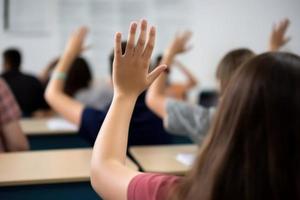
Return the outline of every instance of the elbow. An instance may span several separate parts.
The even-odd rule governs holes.
[[[103,197],[103,195],[105,195],[106,182],[108,179],[109,175],[109,170],[100,164],[94,160],[92,159],[90,171],[90,182],[93,189],[98,195]]]
[[[29,148],[29,144],[27,140],[24,142],[15,144],[7,148],[9,148],[8,150],[11,152],[23,151],[27,151],[31,148]]]
[[[95,192],[96,191],[98,194],[98,185],[99,187],[98,181],[99,183],[98,178],[99,180],[97,173],[99,170],[99,169],[94,168],[96,167],[91,166],[90,173],[90,181],[91,185]]]
[[[59,97],[61,93],[60,91],[56,91],[54,88],[50,88],[48,87],[45,92],[44,94],[44,98],[48,104],[52,107],[56,104],[58,103],[55,103],[59,101],[57,100],[61,97]]]
[[[44,98],[47,102],[47,103],[51,104],[52,99],[54,95],[53,93],[55,93],[49,89],[51,88],[47,88],[44,93]]]

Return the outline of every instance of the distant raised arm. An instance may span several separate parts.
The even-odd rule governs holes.
[[[290,37],[286,37],[286,32],[288,28],[290,23],[289,19],[286,18],[286,19],[281,20],[281,21],[273,26],[273,30],[272,30],[269,42],[269,50],[272,51],[277,51],[281,48],[287,43],[289,42],[291,38]]]
[[[166,93],[166,81],[167,75],[166,73],[162,73],[159,77],[152,85],[149,89],[147,93],[146,100],[146,102],[149,108],[155,113],[163,119],[166,115],[166,108],[165,104],[167,96]],[[168,66],[168,67],[173,63],[174,59],[177,54],[182,53],[188,50],[187,46],[187,42],[188,42],[192,34],[188,31],[184,32],[176,35],[176,36],[165,51],[164,52],[163,57],[160,64],[164,64]]]
[[[188,68],[187,66],[186,66],[181,62],[177,60],[175,60],[173,64],[178,67],[181,71],[187,78],[188,80],[185,86],[185,89],[188,90],[194,87],[198,84],[198,80],[197,79]]]
[[[53,74],[45,92],[45,97],[47,101],[53,109],[68,120],[78,125],[80,124],[81,116],[84,106],[83,104],[69,96],[63,92],[65,81],[69,69],[76,58],[81,52],[83,48],[83,44],[87,33],[87,29],[85,27],[81,27],[71,35],[67,44],[65,50],[58,63],[54,69]]]

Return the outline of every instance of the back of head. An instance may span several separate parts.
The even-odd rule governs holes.
[[[3,56],[4,65],[5,69],[3,70],[19,70],[21,65],[22,59],[21,54],[19,50],[14,48],[12,48],[4,51]]]
[[[112,50],[109,56],[110,66],[110,74],[112,77],[113,66],[114,54],[114,50]],[[124,40],[121,44],[122,52],[122,54],[124,54],[126,49],[127,42],[125,41]]]
[[[241,65],[254,56],[254,54],[251,50],[244,48],[239,48],[241,49],[236,49],[229,52],[223,57],[218,65],[216,73],[216,78],[219,80],[221,88],[221,94],[225,89],[230,79],[234,73]]]
[[[64,90],[64,92],[70,96],[76,95],[74,94],[81,89],[88,87],[92,79],[92,74],[88,63],[84,58],[80,57],[77,57],[71,66],[71,67],[69,70],[68,75],[66,79]]]
[[[252,200],[275,199],[279,200],[290,199],[300,199],[300,158],[299,154],[300,148],[300,57],[287,53],[265,53],[251,59],[234,74],[226,89],[213,125],[208,136],[203,144],[202,149],[193,169],[184,182],[176,190],[176,199],[199,199],[203,200],[224,199],[243,199]]]

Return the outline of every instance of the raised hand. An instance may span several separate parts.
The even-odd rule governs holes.
[[[88,32],[88,29],[85,27],[80,27],[73,33],[72,34],[69,39],[66,45],[64,53],[73,58],[77,57],[82,51],[86,49],[86,47],[84,47],[84,41]]]
[[[285,35],[290,23],[289,19],[285,19],[276,24],[275,24],[271,33],[269,44],[269,47],[271,51],[276,51],[280,49],[282,47],[287,43],[289,42],[291,38],[290,37],[286,37]]]
[[[188,31],[184,31],[184,32],[177,33],[175,37],[167,49],[168,53],[170,53],[174,55],[186,52],[187,51],[191,48],[187,46],[187,44],[190,39],[192,35],[192,32]]]
[[[136,97],[143,91],[158,77],[160,73],[166,69],[165,65],[158,66],[157,68],[150,73],[148,73],[150,62],[150,60],[155,43],[156,31],[154,27],[151,27],[149,32],[147,29],[147,21],[142,19],[140,27],[140,34],[137,42],[135,45],[135,38],[138,25],[136,22],[132,22],[130,26],[128,39],[125,53],[122,56],[121,43],[121,33],[116,33],[115,37],[114,58],[113,71],[113,75],[114,95],[124,95]]]

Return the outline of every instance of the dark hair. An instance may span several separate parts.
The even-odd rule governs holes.
[[[92,79],[92,74],[88,63],[84,58],[80,57],[76,58],[68,72],[68,73],[65,84],[64,91],[64,92],[70,96],[76,95],[74,94],[81,89],[88,87]]]
[[[113,66],[114,54],[114,50],[112,50],[109,57],[110,63],[110,75],[112,75]],[[124,54],[126,49],[127,42],[126,41],[122,41],[121,46],[122,50],[122,54]]]
[[[18,49],[10,48],[12,49],[8,49],[4,51],[3,55],[4,63],[8,64],[9,68],[9,70],[14,69],[19,70],[21,65],[22,59],[21,53]]]
[[[158,54],[155,60],[155,66],[154,67],[158,66],[158,64],[159,66],[163,57],[163,54],[159,54],[159,56]]]
[[[187,177],[173,190],[172,199],[195,199],[202,200],[235,199],[257,200],[274,199],[278,200],[293,199],[300,199],[300,103],[300,57],[287,53],[266,53],[255,57],[249,61],[236,72],[228,84],[212,127],[208,136],[202,145],[199,156]]]
[[[216,76],[216,78],[220,81],[221,87],[221,95],[227,86],[230,79],[236,70],[244,63],[255,55],[251,50],[244,48],[239,48],[241,49],[236,49],[229,52],[222,58],[217,67]]]

